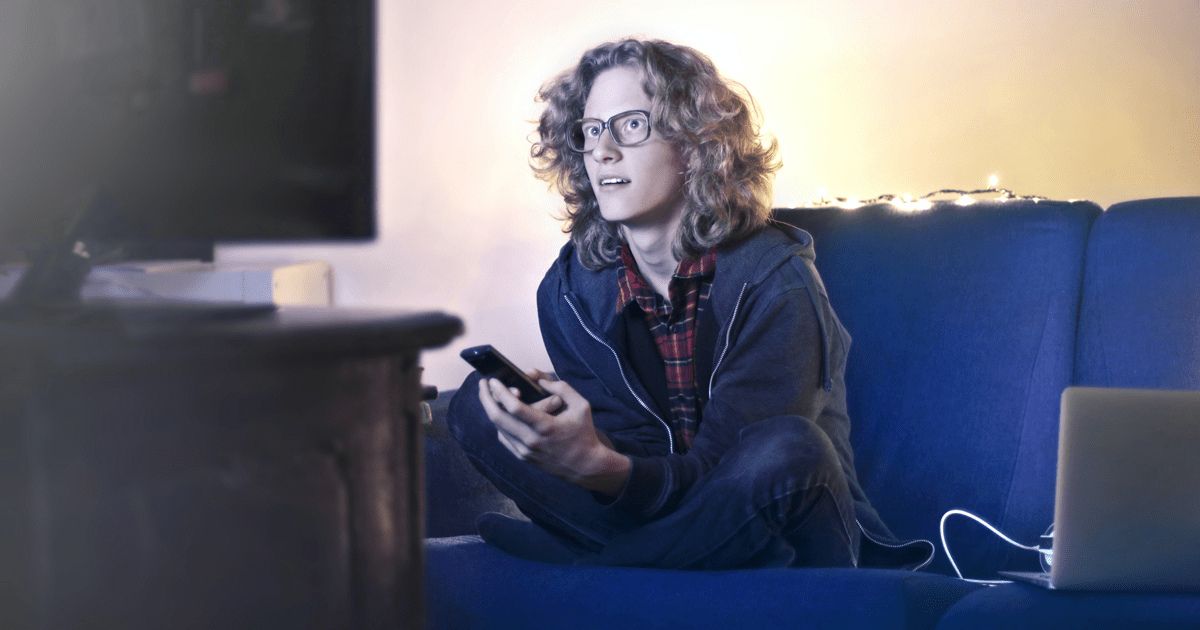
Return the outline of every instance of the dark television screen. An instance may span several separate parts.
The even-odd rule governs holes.
[[[79,216],[77,234],[91,242],[250,241],[365,239],[374,237],[375,57],[375,8],[373,0],[0,0],[0,248],[33,244],[56,237]]]

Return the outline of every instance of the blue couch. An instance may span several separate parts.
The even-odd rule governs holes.
[[[426,585],[430,628],[941,628],[1200,628],[1200,596],[1058,593],[1018,584],[986,586],[957,579],[940,545],[939,519],[954,507],[977,514],[1017,540],[1031,545],[1052,522],[1060,394],[1069,384],[1200,390],[1200,197],[1121,202],[1105,211],[1090,202],[994,200],[965,205],[942,201],[927,210],[907,211],[885,204],[855,208],[783,209],[776,216],[814,235],[818,266],[836,310],[853,339],[846,377],[858,474],[868,496],[897,535],[937,542],[938,558],[922,571],[791,569],[699,573],[620,568],[554,566],[514,559],[485,545],[473,533],[473,517],[483,511],[517,512],[468,465],[444,427],[445,395],[436,402],[426,437],[427,512]],[[947,522],[946,541],[966,578],[994,579],[999,569],[1037,570],[1037,554],[1011,547],[968,519]]]

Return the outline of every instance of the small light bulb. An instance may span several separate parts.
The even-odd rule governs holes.
[[[910,193],[906,193],[903,195],[903,199],[905,203],[911,203],[912,199],[912,195]]]
[[[973,204],[974,200],[969,197],[968,195],[964,194],[955,203],[961,206],[967,206]]]
[[[994,174],[989,177],[989,188],[993,189],[997,187],[998,183],[998,177]]]
[[[817,190],[817,194],[819,199],[824,200],[827,194],[827,189],[824,187],[819,187]]]

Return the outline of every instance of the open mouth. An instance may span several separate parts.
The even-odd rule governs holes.
[[[627,179],[617,178],[605,178],[600,180],[600,185],[603,186],[617,185],[622,184],[627,184],[631,182]]]

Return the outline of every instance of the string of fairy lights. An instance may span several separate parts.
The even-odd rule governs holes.
[[[1000,201],[1021,200],[1039,202],[1049,198],[1032,195],[1018,195],[1009,190],[998,187],[998,177],[994,175],[989,177],[988,187],[974,190],[942,189],[917,197],[907,194],[900,195],[884,194],[868,199],[860,199],[856,197],[829,197],[825,187],[817,189],[818,198],[804,203],[803,207],[839,207],[845,209],[853,209],[864,206],[882,204],[889,204],[901,210],[916,211],[930,209],[936,201],[950,201],[961,206],[971,205],[976,202],[975,196],[984,195],[995,195],[989,199]]]

